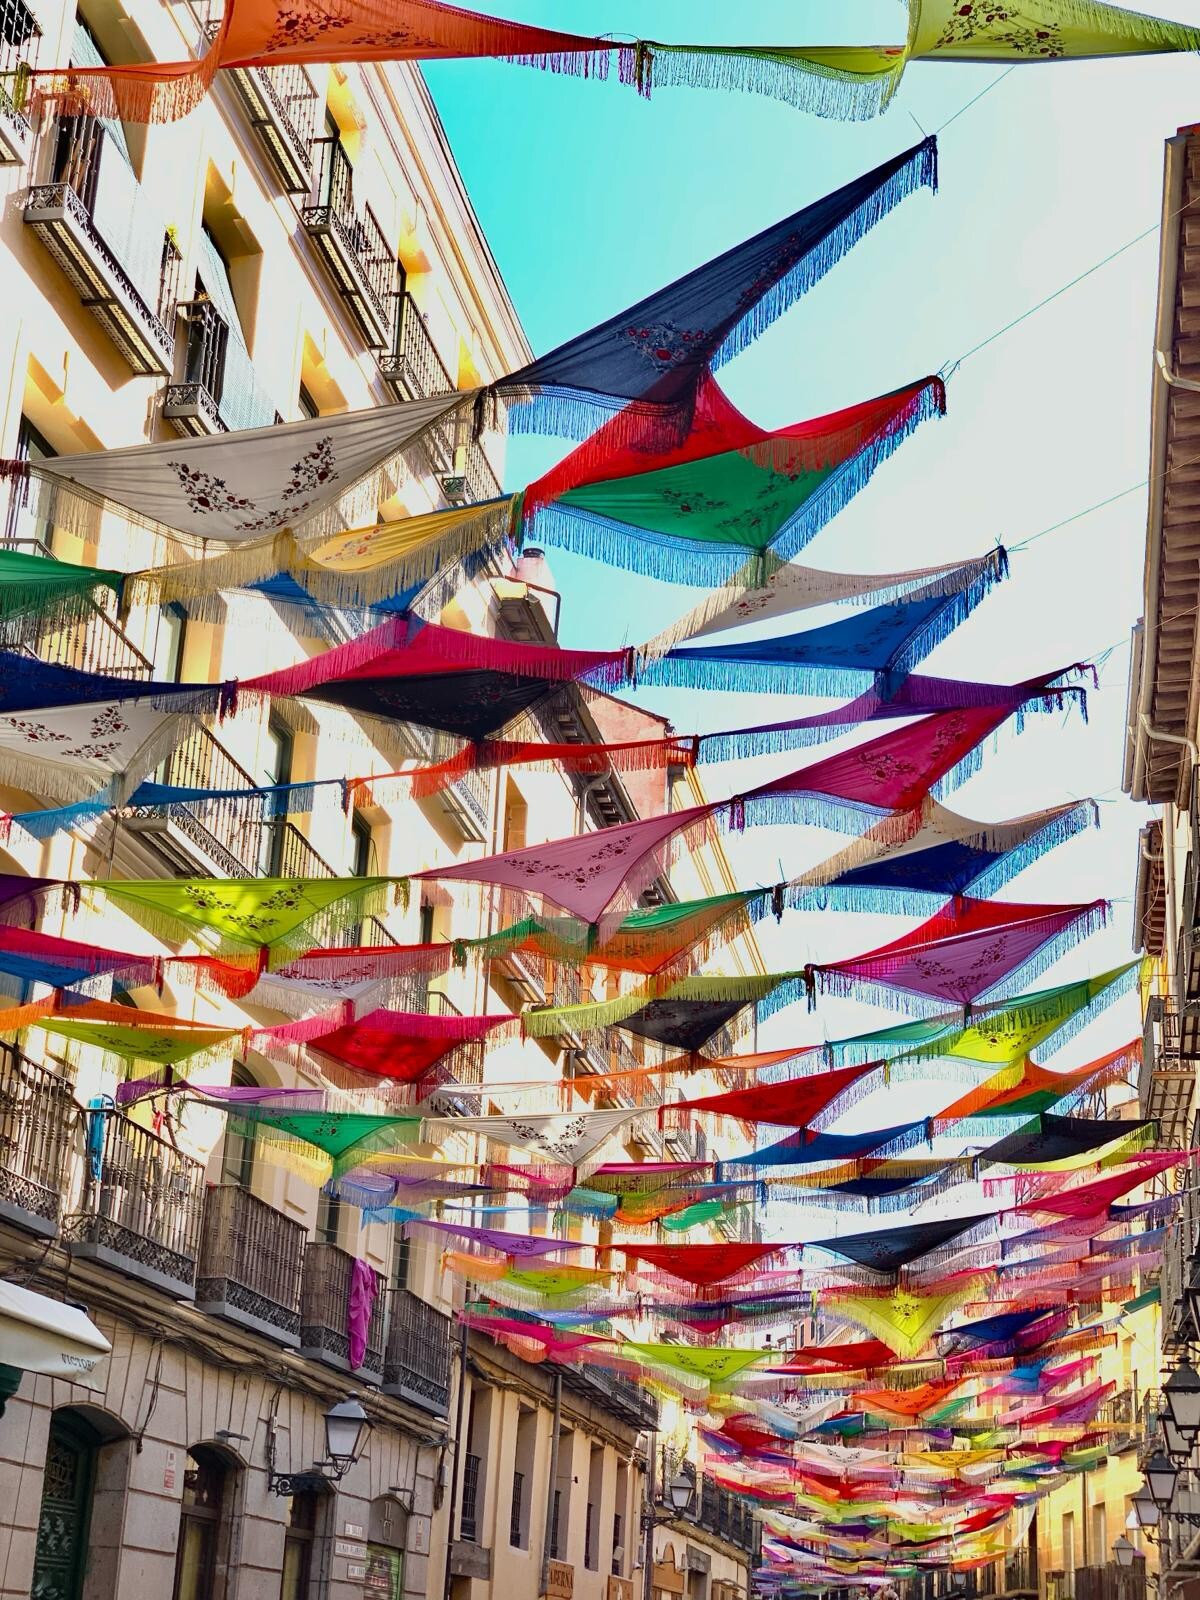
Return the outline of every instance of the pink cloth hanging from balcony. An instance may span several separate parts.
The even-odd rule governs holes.
[[[347,1333],[349,1344],[349,1361],[352,1369],[359,1370],[366,1356],[370,1323],[378,1290],[378,1276],[367,1262],[356,1258],[352,1263],[349,1281],[347,1305]]]

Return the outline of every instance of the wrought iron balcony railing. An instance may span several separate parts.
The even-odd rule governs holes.
[[[23,216],[135,373],[169,376],[173,363],[175,306],[178,299],[179,252],[168,235],[157,204],[143,189],[126,156],[99,118],[82,117],[60,120],[52,129],[49,180],[28,189]]]
[[[638,1429],[656,1428],[658,1423],[658,1404],[654,1397],[628,1378],[599,1366],[578,1366],[564,1365],[562,1371],[563,1383],[612,1411],[628,1425]]]
[[[28,159],[32,135],[32,124],[20,102],[22,98],[16,91],[20,80],[38,65],[42,33],[34,14],[24,0],[0,0],[0,163],[23,164]]]
[[[292,1347],[299,1343],[301,1282],[306,1239],[305,1227],[236,1184],[218,1184],[206,1190],[196,1290],[198,1308],[264,1334]]]
[[[1101,1407],[1097,1420],[1104,1432],[1105,1440],[1109,1454],[1118,1454],[1137,1445],[1142,1437],[1142,1411],[1138,1392],[1130,1387],[1117,1392]]]
[[[295,825],[285,820],[262,822],[253,808],[234,798],[228,797],[163,808],[135,808],[128,819],[131,827],[154,838],[158,848],[191,872],[197,863],[218,866],[221,876],[336,877],[336,871],[315,851]],[[160,781],[171,786],[235,791],[257,787],[254,779],[208,729],[195,729],[166,761]]]
[[[1074,1600],[1145,1600],[1147,1591],[1145,1562],[1139,1556],[1128,1569],[1112,1562],[1101,1565],[1077,1567],[1074,1574]]]
[[[308,195],[312,180],[312,152],[322,100],[304,66],[295,64],[276,67],[234,69],[230,75],[251,125],[275,167],[286,193]]]
[[[1039,1586],[1038,1565],[1035,1552],[1026,1547],[1005,1556],[1001,1593],[1008,1596],[1037,1595]]]
[[[354,193],[354,170],[339,139],[330,135],[313,140],[314,174],[309,200],[301,207],[301,223],[320,251],[326,266],[371,349],[382,349],[389,343],[393,321],[393,300],[398,291],[398,255],[389,245],[370,207],[360,204]]]
[[[0,1217],[47,1238],[56,1234],[63,1200],[70,1178],[70,1160],[79,1113],[71,1083],[44,1066],[29,1060],[12,1043],[0,1043]]]
[[[367,1334],[365,1355],[359,1368],[351,1367],[348,1325],[348,1306],[354,1258],[334,1244],[310,1241],[305,1251],[300,1298],[300,1353],[378,1385],[384,1374],[386,1298],[379,1273],[374,1273],[376,1288]]]
[[[451,1348],[451,1320],[407,1289],[394,1289],[391,1294],[390,1317],[383,1378],[383,1392],[400,1397],[435,1416],[447,1416],[450,1394]]]
[[[181,434],[200,436],[234,430],[269,426],[282,420],[273,402],[259,384],[247,352],[213,302],[200,299],[183,308],[187,321],[187,341],[182,381],[168,385],[164,393],[163,415]]]
[[[97,1137],[89,1140],[89,1166],[82,1210],[64,1219],[62,1232],[73,1253],[142,1280],[177,1296],[192,1298],[202,1221],[204,1166],[142,1126],[115,1111],[97,1111],[88,1116],[101,1119]]]
[[[393,349],[379,357],[381,375],[405,400],[453,394],[456,385],[439,354],[420,311],[409,292],[405,291],[398,296]]]

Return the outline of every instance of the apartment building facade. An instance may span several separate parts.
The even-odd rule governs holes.
[[[1133,630],[1123,783],[1131,798],[1156,808],[1141,832],[1133,869],[1135,944],[1147,961],[1143,980],[1144,1050],[1138,1087],[1141,1116],[1157,1118],[1164,1141],[1183,1151],[1196,1145],[1196,1075],[1200,1054],[1200,971],[1197,898],[1200,707],[1197,703],[1197,550],[1200,534],[1194,489],[1200,418],[1200,350],[1193,306],[1198,281],[1190,210],[1200,192],[1200,134],[1183,127],[1165,145],[1163,204],[1152,371],[1149,497],[1141,618]],[[1183,1202],[1166,1228],[1161,1273],[1161,1371],[1169,1373],[1200,1330],[1193,1290],[1200,1281],[1200,1239],[1193,1167],[1185,1168]],[[1184,1596],[1200,1593],[1200,1538],[1194,1513],[1200,1508],[1194,1462],[1184,1463],[1175,1505],[1190,1516],[1166,1516],[1158,1530],[1159,1583]],[[1161,1446],[1156,1403],[1148,1409],[1144,1451]]]
[[[0,1415],[0,1595],[56,1600],[346,1600],[358,1594],[479,1600],[494,1593],[629,1600],[640,1584],[646,1449],[658,1408],[649,1393],[603,1369],[568,1369],[558,1381],[475,1335],[461,1343],[452,1316],[472,1289],[444,1271],[436,1247],[322,1192],[272,1144],[231,1130],[217,1110],[111,1109],[122,1067],[87,1044],[51,1044],[34,1032],[0,1043],[0,1277],[84,1307],[113,1348],[88,1385],[26,1373]],[[0,273],[7,307],[0,331],[0,454],[27,458],[266,425],[466,388],[524,364],[529,352],[418,70],[398,65],[227,73],[185,123],[146,128],[81,117],[32,127],[14,93],[17,66],[175,58],[201,50],[218,17],[210,5],[4,3],[0,10]],[[347,817],[339,799],[261,827],[237,803],[123,813],[40,841],[14,826],[0,852],[0,870],[71,877],[318,877],[398,873],[630,818],[670,804],[670,777],[585,778],[533,769],[469,776],[429,800],[363,805]],[[315,613],[279,589],[197,608],[96,605],[82,626],[3,640],[43,659],[127,678],[216,680],[288,663],[350,636],[363,620]],[[160,768],[166,783],[233,790],[385,768],[368,726],[279,709],[191,727]],[[414,610],[450,625],[550,643],[561,603],[544,561],[527,551],[517,571],[446,572],[412,599]],[[475,1086],[521,1084],[524,1110],[614,1104],[598,1075],[645,1061],[641,1047],[566,1038],[505,1043],[474,1062]],[[398,517],[498,493],[504,439],[488,432],[479,440],[436,434],[410,462],[402,491],[380,514]],[[88,538],[36,521],[17,489],[5,509],[5,546],[123,570],[179,558],[159,537],[107,515]],[[435,888],[355,931],[363,944],[468,938],[497,928],[505,912],[471,887]],[[408,1009],[479,1014],[546,1001],[545,975],[516,957],[413,984]],[[731,1545],[732,1508],[697,1494],[696,1523],[730,1566],[688,1583],[697,1600],[746,1595],[749,1516]],[[278,1019],[264,1008],[169,984],[120,996],[129,1004],[238,1028]],[[559,694],[546,736],[594,743],[616,724],[662,730],[633,706]],[[319,1081],[305,1064],[244,1052],[190,1071],[195,1083],[302,1087]],[[129,918],[50,915],[42,928],[100,944],[173,953]],[[327,1463],[326,1414],[357,1392],[373,1426],[341,1477]],[[652,1112],[631,1122],[613,1157],[636,1160],[702,1147],[697,1131],[660,1129]],[[352,1367],[346,1312],[351,1277],[364,1262],[376,1286],[363,1359]],[[731,877],[717,851],[690,863],[683,892]],[[450,1136],[447,1159],[479,1160],[481,1141]],[[0,809],[29,810],[38,796],[5,787]],[[410,728],[405,753],[428,760],[430,737]],[[760,970],[751,939],[729,959]]]

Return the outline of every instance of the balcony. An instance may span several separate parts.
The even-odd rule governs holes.
[[[1138,1078],[1140,1116],[1159,1121],[1163,1144],[1181,1149],[1186,1142],[1197,1063],[1200,1059],[1200,1018],[1182,1015],[1174,999],[1154,996],[1147,1001],[1143,1041],[1143,1056]]]
[[[354,1258],[334,1244],[312,1242],[307,1246],[303,1266],[300,1303],[300,1354],[353,1375],[368,1383],[378,1385],[383,1379],[384,1367],[386,1299],[380,1276],[376,1273],[376,1290],[363,1362],[359,1368],[351,1368],[347,1325],[350,1282]]]
[[[234,1183],[211,1186],[204,1196],[203,1221],[196,1287],[197,1309],[222,1317],[289,1346],[299,1345],[301,1279],[306,1236],[305,1227]]]
[[[131,643],[116,617],[116,598],[106,593],[105,600],[90,598],[82,620],[47,633],[36,616],[16,617],[0,624],[0,650],[25,652],[48,664],[68,666],[88,673],[146,680],[153,675],[153,662]],[[22,526],[26,519],[22,499],[22,485],[14,484],[9,504],[2,547],[52,558],[53,550],[37,535],[26,536]]]
[[[87,1182],[83,1210],[64,1219],[63,1233],[72,1254],[146,1282],[176,1297],[191,1299],[201,1235],[204,1166],[139,1124],[116,1112],[97,1112],[103,1124]]]
[[[473,504],[501,497],[504,491],[482,445],[477,441],[473,441],[466,447],[464,463],[466,501]]]
[[[37,67],[42,34],[36,19],[24,0],[0,0],[0,163],[24,164],[28,160],[32,138],[32,127],[27,114],[17,106],[11,91],[19,74]]]
[[[1137,1447],[1142,1437],[1142,1413],[1137,1392],[1132,1389],[1122,1389],[1113,1395],[1101,1408],[1097,1420],[1105,1435],[1108,1455],[1117,1455]]]
[[[391,1308],[383,1378],[383,1392],[403,1399],[435,1416],[446,1417],[449,1408],[451,1355],[451,1320],[406,1289],[395,1289],[391,1296]]]
[[[27,1059],[11,1043],[0,1044],[0,1217],[34,1234],[49,1238],[57,1233],[62,1198],[67,1188],[77,1109],[71,1083],[46,1068]]]
[[[301,209],[301,223],[321,253],[324,264],[371,349],[384,349],[390,341],[393,322],[393,300],[397,292],[398,260],[396,249],[390,248],[370,208],[358,205],[353,192],[353,168],[339,140],[331,136],[314,140],[311,147],[316,162],[309,201]]]
[[[223,877],[333,877],[336,872],[312,847],[295,825],[285,820],[263,822],[245,802],[229,797],[186,804],[132,809],[126,824],[145,837],[180,875],[208,874]],[[158,780],[167,785],[203,789],[236,790],[256,788],[255,780],[206,728],[198,728],[167,758]]]
[[[658,1425],[658,1404],[654,1397],[631,1380],[604,1367],[563,1365],[562,1376],[565,1385],[635,1429],[656,1429]]]
[[[232,337],[228,323],[211,301],[201,300],[184,308],[188,329],[183,381],[166,386],[162,414],[182,436],[207,436],[238,429],[269,426],[282,420],[274,405],[258,383],[250,359],[238,337]]]
[[[135,374],[169,376],[173,365],[175,308],[178,297],[179,252],[165,232],[164,224],[123,153],[99,119],[83,118],[61,120],[50,133],[50,181],[28,189],[22,215]]]
[[[1164,1344],[1193,1343],[1198,1333],[1193,1306],[1193,1290],[1200,1286],[1200,1199],[1196,1192],[1198,1164],[1192,1159],[1178,1174],[1177,1180],[1182,1197],[1175,1214],[1167,1224],[1163,1241],[1161,1266],[1159,1271]]]
[[[701,1482],[699,1514],[695,1519],[701,1527],[743,1550],[750,1551],[755,1549],[757,1536],[754,1516],[749,1504],[740,1495],[721,1489],[707,1475]]]
[[[417,399],[453,394],[456,385],[437,351],[420,311],[406,290],[399,297],[399,308],[395,323],[394,350],[379,357],[380,372],[400,400]]]
[[[241,68],[231,70],[229,74],[250,123],[272,162],[286,193],[308,195],[312,184],[312,152],[321,105],[321,101],[304,67],[297,64],[270,68]]]
[[[999,1594],[1006,1596],[1037,1596],[1039,1591],[1039,1579],[1036,1552],[1026,1547],[1008,1554],[1004,1558],[1003,1574]]]
[[[1074,1600],[1146,1600],[1147,1587],[1145,1560],[1139,1557],[1135,1559],[1131,1567],[1125,1568],[1113,1562],[1102,1565],[1077,1567],[1074,1576]]]
[[[465,840],[481,843],[488,837],[491,825],[490,810],[493,774],[485,770],[474,770],[433,797],[431,803],[438,804],[451,817]],[[403,730],[413,758],[424,764],[435,762],[435,736],[428,730],[409,723]]]

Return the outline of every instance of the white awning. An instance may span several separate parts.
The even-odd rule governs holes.
[[[111,1344],[82,1309],[0,1279],[0,1363],[31,1372],[65,1378],[90,1386],[94,1369],[111,1352]]]

